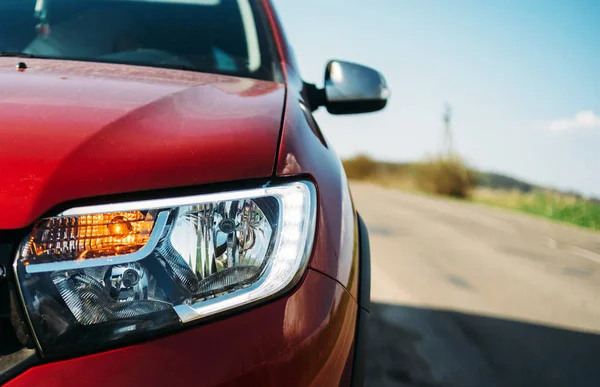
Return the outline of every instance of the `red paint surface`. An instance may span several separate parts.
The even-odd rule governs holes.
[[[120,65],[28,59],[28,70],[22,74],[14,71],[14,58],[0,58],[0,167],[0,229],[20,228],[30,224],[51,207],[69,200],[102,195],[271,176],[277,148],[285,91],[283,85],[276,83],[173,70]]]
[[[315,251],[320,252],[310,260],[310,266],[334,278],[347,287],[355,298],[358,293],[358,262],[357,227],[354,209],[344,170],[337,155],[325,138],[310,112],[305,114],[300,108],[300,103],[306,103],[302,92],[303,84],[292,48],[287,39],[280,21],[277,17],[270,0],[263,0],[270,16],[272,31],[277,40],[278,49],[282,58],[288,89],[285,108],[281,140],[276,169],[277,176],[291,176],[305,174],[311,175],[318,185],[320,208],[319,206],[318,233],[323,236],[315,245]]]
[[[36,366],[7,383],[8,387],[43,385],[48,386],[162,385],[169,386],[327,386],[348,385],[351,373],[357,308],[358,266],[354,211],[341,164],[313,121],[300,108],[302,84],[289,45],[268,0],[264,2],[287,79],[287,92],[282,84],[179,71],[127,66],[27,59],[28,71],[17,73],[12,58],[0,59],[0,166],[4,167],[0,179],[0,229],[26,227],[50,207],[69,200],[111,194],[271,176],[275,164],[277,176],[311,175],[317,186],[319,198],[317,233],[308,271],[300,287],[280,299],[229,318],[202,325],[162,338],[110,351]],[[284,116],[280,149],[277,143]]]
[[[302,95],[290,89],[287,96],[286,109],[281,142],[276,170],[278,176],[291,176],[305,174],[311,175],[317,183],[320,207],[319,205],[317,229],[320,237],[315,244],[315,254],[309,264],[313,268],[334,278],[347,287],[353,296],[357,297],[358,287],[358,259],[357,228],[354,209],[344,170],[338,157],[324,138],[315,121],[311,118],[310,113],[301,110]],[[294,69],[290,67],[288,73],[291,84],[296,73]]]
[[[42,365],[34,367],[7,383],[7,387],[27,387],[41,385],[46,387],[83,386],[200,386],[337,386],[340,380],[348,380],[349,367],[345,366],[351,361],[357,305],[347,291],[334,281],[316,272],[309,270],[301,286],[292,294],[271,303],[224,320],[204,325],[167,337],[107,352]]]

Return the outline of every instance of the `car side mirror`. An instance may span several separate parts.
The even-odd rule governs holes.
[[[342,61],[334,60],[329,62],[326,69],[325,78],[324,100],[323,104],[331,114],[353,114],[373,112],[383,109],[386,105],[391,93],[387,86],[386,80],[380,72],[368,67],[354,63]]]

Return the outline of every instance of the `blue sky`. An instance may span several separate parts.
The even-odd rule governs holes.
[[[379,159],[395,161],[419,160],[438,151],[442,142],[442,115],[446,101],[452,106],[455,147],[473,167],[507,174],[536,183],[600,196],[600,1],[507,0],[465,1],[341,0],[273,0],[297,55],[304,79],[321,85],[326,61],[332,58],[355,61],[375,68],[384,73],[393,92],[392,98],[384,112],[357,116],[330,116],[322,109],[315,115],[321,127],[340,155],[344,157],[363,151]]]

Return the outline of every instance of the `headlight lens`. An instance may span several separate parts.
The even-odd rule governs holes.
[[[125,336],[164,329],[270,297],[293,285],[303,272],[312,245],[316,207],[314,186],[306,181],[250,190],[165,199],[75,208],[54,217],[39,220],[20,248],[16,268],[21,290],[32,326],[41,349],[47,354],[65,351],[79,344],[80,338],[107,343]]]

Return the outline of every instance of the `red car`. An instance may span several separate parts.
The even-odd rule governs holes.
[[[0,6],[0,381],[8,386],[349,386],[363,385],[370,284],[368,231],[355,211],[341,163],[311,115],[321,105],[334,115],[372,112],[384,108],[389,94],[384,78],[373,69],[337,60],[328,63],[323,90],[303,81],[270,1],[226,0],[2,0]]]

